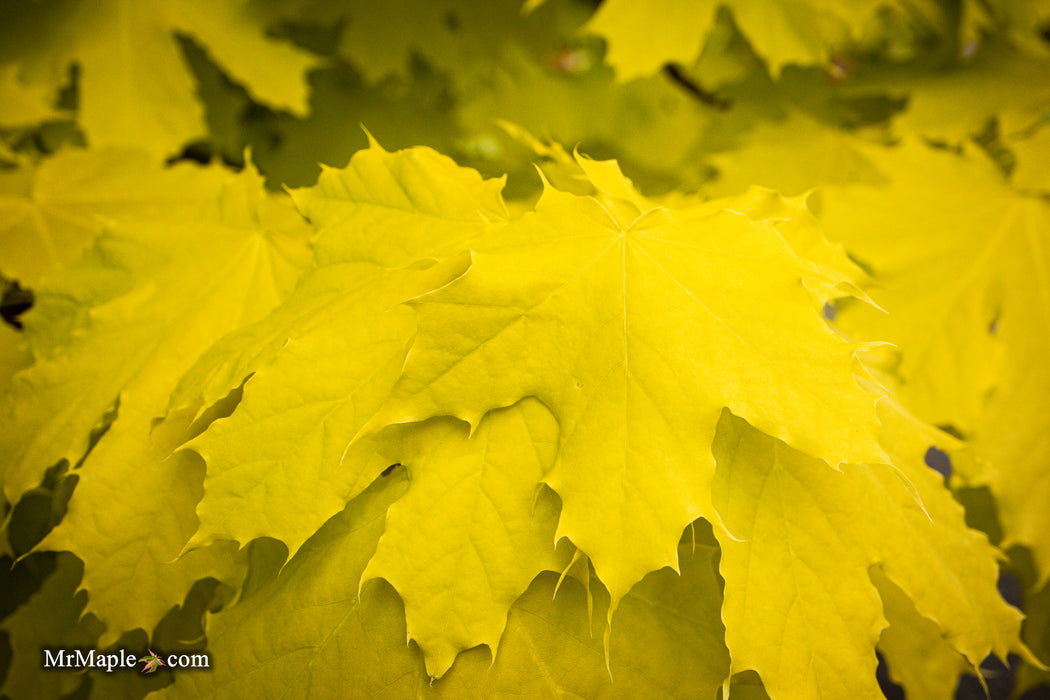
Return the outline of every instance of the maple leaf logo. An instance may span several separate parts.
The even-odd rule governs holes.
[[[142,657],[139,661],[146,663],[141,673],[152,673],[160,666],[166,666],[152,649],[149,649],[149,656]]]

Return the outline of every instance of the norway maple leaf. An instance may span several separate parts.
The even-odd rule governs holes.
[[[5,243],[0,249],[0,271],[27,286],[35,286],[43,276],[72,264],[103,230],[107,223],[130,219],[159,219],[184,216],[190,219],[205,215],[215,192],[221,189],[224,176],[219,169],[203,169],[185,164],[165,169],[140,150],[105,149],[96,151],[64,150],[34,166],[24,165],[16,170],[0,174],[0,238]]]
[[[820,317],[805,281],[837,282],[797,256],[774,226],[736,211],[750,202],[726,200],[681,210],[649,206],[619,173],[589,165],[599,196],[576,196],[547,187],[535,211],[471,242],[472,268],[452,283],[412,302],[420,328],[402,375],[372,427],[451,414],[476,426],[486,412],[534,395],[550,408],[559,424],[558,453],[544,480],[564,501],[556,536],[567,537],[588,556],[616,602],[649,571],[677,565],[676,546],[683,528],[698,516],[716,519],[709,497],[714,461],[710,449],[721,410],[726,406],[764,431],[830,463],[886,461],[877,439],[876,396],[859,386],[852,371],[856,347],[832,332]]]
[[[429,673],[439,677],[450,667],[459,652],[484,642],[496,657],[510,607],[542,570],[564,570],[569,558],[556,556],[554,538],[557,516],[555,498],[538,496],[536,487],[552,460],[557,441],[557,424],[539,401],[527,400],[518,405],[489,414],[468,440],[468,425],[448,418],[409,427],[399,454],[412,479],[407,494],[389,508],[386,529],[362,576],[362,585],[372,578],[382,577],[394,586],[404,601],[409,637],[416,640],[425,654]]]
[[[428,677],[419,648],[406,642],[405,618],[396,592],[383,581],[358,582],[385,528],[385,515],[409,487],[406,470],[397,470],[375,482],[322,527],[277,574],[260,572],[261,584],[229,608],[208,616],[209,647],[216,662],[212,673],[179,673],[161,698],[265,695],[276,687],[301,696],[337,696],[346,692],[348,676],[356,693],[387,697],[449,698],[521,696],[622,697],[713,697],[729,666],[718,609],[721,599],[716,567],[718,549],[709,532],[698,527],[695,542],[686,537],[680,544],[681,574],[666,570],[651,573],[625,597],[616,614],[607,657],[602,638],[588,617],[592,601],[599,617],[609,601],[571,576],[560,583],[555,573],[542,573],[514,603],[495,658],[484,646],[465,652],[442,679]]]
[[[848,332],[892,341],[897,348],[892,369],[905,402],[921,417],[939,424],[950,424],[965,435],[991,467],[983,473],[966,475],[970,480],[988,484],[997,498],[1006,544],[1021,543],[1032,547],[1042,576],[1050,575],[1050,545],[1045,536],[1050,524],[1044,504],[1050,496],[1047,456],[1050,452],[1050,378],[1043,359],[1050,342],[1050,208],[1042,198],[1013,190],[983,154],[968,152],[961,155],[935,150],[909,139],[895,149],[868,148],[865,154],[892,178],[883,186],[826,187],[821,217],[830,235],[842,241],[854,255],[870,266],[878,286],[870,294],[888,313],[853,307],[843,309],[839,322]]]
[[[506,216],[498,180],[486,180],[431,150],[421,148],[392,154],[375,145],[358,153],[344,170],[326,169],[316,187],[294,193],[299,207],[320,230],[314,242],[315,262],[293,295],[270,315],[220,341],[184,376],[170,403],[176,409],[192,406],[202,410],[244,382],[243,399],[229,418],[218,421],[189,445],[207,461],[204,497],[198,507],[201,524],[190,545],[194,547],[226,538],[245,543],[261,535],[281,539],[293,554],[312,533],[399,457],[385,461],[374,445],[359,444],[347,453],[347,446],[378,408],[398,377],[416,329],[413,313],[400,302],[445,283],[463,269],[454,259],[448,269],[434,262],[462,251],[463,242]]]
[[[168,155],[204,132],[203,111],[195,93],[194,79],[181,53],[176,34],[183,33],[206,45],[212,57],[235,78],[246,82],[249,92],[261,101],[300,113],[306,112],[305,72],[317,59],[294,46],[267,36],[266,15],[247,0],[223,0],[209,3],[106,0],[100,2],[79,0],[51,5],[20,1],[5,4],[5,21],[0,33],[0,63],[17,66],[19,76],[29,85],[44,85],[56,91],[65,80],[69,63],[78,63],[79,122],[92,146],[132,146],[149,149],[154,155]]]
[[[172,450],[193,434],[188,415],[183,414],[158,423],[142,409],[140,397],[131,392],[123,394],[118,417],[78,469],[79,480],[63,519],[35,549],[73,552],[85,563],[80,588],[90,592],[85,612],[92,613],[107,626],[98,643],[100,647],[108,646],[126,632],[139,628],[152,631],[173,607],[182,603],[194,582],[207,577],[237,587],[244,576],[244,560],[233,543],[223,542],[179,556],[181,549],[198,525],[194,509],[201,496],[204,466],[199,457],[189,451],[172,454]]]
[[[931,139],[961,143],[983,130],[990,119],[995,118],[1001,133],[1012,135],[1037,123],[1050,105],[1050,86],[1043,78],[1050,69],[1050,57],[1043,53],[1034,55],[1011,47],[1000,41],[992,40],[981,47],[974,58],[946,71],[941,65],[890,64],[876,67],[870,73],[860,75],[844,89],[854,96],[889,95],[907,97],[909,107],[896,116],[894,122],[905,134],[916,133]]]
[[[723,553],[718,567],[726,583],[722,613],[734,671],[757,670],[772,697],[804,699],[818,695],[882,698],[875,677],[875,646],[890,614],[898,624],[907,624],[909,597],[919,615],[940,629],[936,636],[976,668],[991,651],[1003,660],[1013,651],[1033,659],[1018,637],[1022,615],[998,595],[996,552],[982,533],[966,528],[961,507],[943,486],[940,476],[918,461],[897,457],[896,468],[885,465],[846,465],[838,472],[766,435],[725,412],[714,447],[718,462],[712,496],[720,517],[716,532]],[[885,441],[914,455],[908,422],[888,408],[880,412],[889,431]],[[875,566],[895,585],[907,596],[903,601],[890,589],[885,602],[869,573]],[[897,655],[898,671],[910,682],[922,673],[921,662]],[[954,686],[956,665],[941,673],[947,688]],[[953,656],[938,646],[939,657]],[[897,652],[892,637],[886,642]]]

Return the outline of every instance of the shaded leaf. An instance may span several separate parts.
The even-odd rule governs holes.
[[[4,489],[10,501],[37,482],[44,470],[62,458],[74,465],[84,453],[92,430],[122,391],[131,391],[140,399],[139,409],[149,416],[161,415],[174,384],[202,351],[225,333],[266,314],[291,290],[308,255],[305,239],[309,229],[286,202],[264,193],[257,173],[219,177],[204,212],[182,212],[182,216],[134,219],[112,225],[75,267],[36,288],[36,305],[25,317],[26,338],[38,361],[16,376],[7,401],[0,408],[7,437],[0,445],[4,474]]]
[[[362,585],[372,578],[382,577],[392,584],[405,603],[409,635],[423,650],[431,676],[442,676],[460,651],[485,643],[495,656],[511,605],[541,571],[563,569],[567,563],[555,556],[554,537],[558,510],[549,494],[536,493],[542,476],[553,460],[557,442],[557,425],[543,405],[529,399],[516,406],[489,414],[468,438],[468,426],[452,419],[438,419],[408,431],[398,460],[407,467],[411,480],[407,493],[388,510],[386,529],[362,576]]]
[[[87,597],[85,593],[77,591],[84,565],[74,556],[67,553],[59,556],[55,570],[44,580],[40,588],[22,605],[0,623],[0,629],[8,633],[13,653],[12,664],[0,689],[7,697],[18,698],[51,700],[71,692],[81,685],[83,676],[74,672],[58,670],[42,673],[43,649],[49,650],[78,648],[85,649],[92,648],[101,630],[101,625],[90,616],[81,617]]]
[[[79,120],[92,147],[129,146],[148,149],[153,155],[172,155],[187,141],[202,134],[204,126],[194,84],[176,41],[175,32],[186,33],[207,45],[212,55],[235,77],[246,81],[250,91],[260,100],[302,113],[307,102],[303,74],[316,60],[301,50],[268,37],[264,18],[248,0],[224,0],[203,5],[192,1],[160,2],[127,2],[123,0],[61,0],[43,5],[32,2],[10,2],[4,28],[0,62],[15,61],[26,84],[55,89],[66,66],[75,61],[79,66]]]
[[[852,697],[882,697],[875,680],[875,645],[887,624],[879,595],[867,572],[876,564],[914,603],[919,614],[937,624],[945,640],[975,668],[991,651],[1003,659],[1012,651],[1033,658],[1019,639],[1021,615],[998,596],[996,553],[981,533],[966,528],[962,510],[931,469],[915,470],[902,460],[900,470],[884,465],[847,465],[839,472],[761,433],[726,411],[714,446],[718,462],[712,495],[725,529],[715,528],[723,553],[719,568],[726,582],[723,614],[734,671],[757,670],[772,697],[810,697],[819,692]],[[941,674],[942,692],[950,693],[957,679]],[[882,412],[889,429],[902,430],[897,418]]]
[[[223,543],[179,557],[182,547],[198,526],[194,508],[202,493],[203,465],[195,454],[184,451],[172,455],[172,450],[188,437],[190,416],[184,415],[155,426],[134,395],[123,394],[117,418],[76,473],[79,478],[64,519],[36,548],[40,550],[69,550],[85,563],[81,588],[88,592],[87,610],[107,626],[98,643],[107,646],[123,634],[138,627],[150,632],[173,607],[180,604],[195,581],[211,576],[236,588],[244,574],[244,563],[234,544]]]

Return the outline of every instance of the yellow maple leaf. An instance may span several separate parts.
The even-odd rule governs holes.
[[[982,155],[968,152],[960,156],[909,140],[894,149],[871,148],[865,152],[892,179],[884,186],[825,187],[821,217],[831,237],[841,240],[858,259],[870,265],[877,287],[870,294],[888,313],[858,307],[844,309],[838,322],[852,333],[882,338],[897,345],[891,364],[904,402],[921,417],[936,424],[949,424],[960,430],[990,467],[982,472],[964,475],[973,482],[989,484],[995,496],[1005,535],[1004,547],[1017,542],[1032,547],[1043,578],[1050,572],[1050,541],[1044,536],[1050,526],[1045,505],[1050,494],[1047,464],[1050,406],[1050,374],[1042,370],[1050,333],[1050,208],[1042,198],[1016,191]]]
[[[486,412],[534,395],[552,409],[560,428],[557,459],[543,480],[563,499],[557,537],[567,537],[588,555],[616,602],[647,572],[676,564],[676,545],[683,528],[698,516],[714,518],[708,489],[714,465],[710,447],[723,405],[772,434],[831,463],[882,461],[875,395],[859,387],[852,370],[856,346],[844,341],[822,322],[805,280],[835,283],[797,255],[774,226],[741,213],[750,200],[726,200],[679,211],[648,205],[610,165],[587,164],[588,174],[601,196],[584,198],[547,187],[535,211],[473,242],[471,270],[449,285],[414,301],[420,329],[400,380],[372,427],[451,414],[476,426]]]
[[[88,448],[88,435],[124,391],[135,392],[140,410],[152,417],[162,415],[172,389],[198,356],[222,335],[267,314],[292,288],[310,256],[306,240],[310,230],[286,199],[264,192],[259,174],[250,168],[236,175],[217,170],[190,171],[191,186],[201,200],[192,206],[164,208],[152,218],[148,212],[110,219],[106,231],[76,264],[38,286],[35,307],[24,316],[26,340],[36,362],[14,376],[11,390],[2,406],[4,439],[0,444],[5,492],[11,501],[36,484],[45,470],[63,458],[75,465]],[[143,181],[141,191],[157,191],[162,200],[173,181],[160,171]]]
[[[20,2],[6,8],[0,52],[0,63],[16,64],[20,76],[29,86],[42,85],[54,92],[65,78],[66,67],[75,61],[80,67],[78,121],[91,145],[147,148],[154,155],[167,156],[182,148],[186,141],[204,134],[203,108],[198,102],[193,77],[182,56],[176,33],[182,33],[206,45],[213,58],[236,78],[244,80],[250,93],[261,101],[301,114],[306,111],[305,71],[318,60],[305,51],[266,35],[266,16],[258,6],[245,0],[222,0],[214,2],[135,0],[74,1],[51,6]]]

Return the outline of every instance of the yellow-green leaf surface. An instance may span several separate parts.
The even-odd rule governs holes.
[[[162,415],[172,388],[200,353],[225,333],[265,315],[291,290],[309,254],[304,240],[310,230],[286,200],[265,193],[258,174],[250,170],[221,178],[203,213],[132,220],[113,225],[75,267],[37,288],[37,305],[24,316],[27,337],[38,361],[15,376],[11,392],[1,407],[5,436],[0,448],[4,470],[4,489],[10,501],[38,482],[43,471],[64,457],[74,465],[84,453],[89,433],[123,391],[131,391],[139,398],[139,409],[153,416]]]
[[[728,413],[724,416],[715,451],[718,464],[712,489],[713,501],[728,532],[715,530],[723,552],[718,569],[726,582],[723,615],[733,672],[756,670],[773,698],[849,697],[874,699],[881,697],[875,678],[875,645],[885,624],[878,594],[867,577],[868,555],[854,540],[848,521],[859,493],[848,477],[769,438]]]
[[[172,155],[188,140],[204,135],[202,110],[196,99],[194,79],[184,61],[175,33],[184,34],[205,45],[215,60],[235,78],[244,81],[254,97],[273,106],[304,112],[307,93],[303,74],[316,60],[310,54],[270,37],[257,9],[248,0],[222,0],[202,4],[193,0],[160,1],[96,0],[61,0],[45,4],[20,0],[6,5],[0,61],[16,63],[25,82],[52,86],[71,62],[79,64],[79,122],[92,146],[131,146],[148,149],[154,155]]]
[[[466,96],[459,112],[465,125],[476,133],[494,133],[494,119],[506,120],[563,144],[579,144],[581,149],[614,149],[620,160],[647,174],[662,177],[665,182],[677,182],[679,178],[698,182],[701,163],[696,154],[712,119],[712,110],[698,102],[665,74],[657,74],[625,84],[617,83],[611,69],[601,65],[572,76],[547,64],[540,64],[522,50],[510,54],[495,72],[489,89],[476,91]],[[566,103],[575,105],[574,109],[565,110]]]
[[[985,533],[967,527],[963,508],[945,487],[943,477],[925,464],[924,456],[930,444],[939,445],[952,456],[953,464],[963,467],[967,449],[943,433],[939,435],[903,411],[898,404],[888,401],[880,405],[884,445],[893,458],[898,471],[866,466],[855,472],[866,493],[863,507],[872,524],[866,533],[873,559],[878,559],[886,576],[909,596],[921,615],[937,623],[945,640],[975,667],[991,652],[1004,660],[1008,653],[1017,653],[1030,662],[1033,656],[1017,639],[1023,615],[1003,600],[997,588],[1001,552],[990,544]]]
[[[388,268],[405,267],[424,260],[448,257],[465,250],[464,242],[482,233],[488,224],[504,222],[509,214],[501,195],[503,179],[485,180],[474,170],[457,166],[451,159],[423,146],[389,154],[372,140],[369,149],[357,153],[345,169],[325,169],[316,187],[294,191],[293,197],[301,212],[319,228],[318,265],[324,265],[331,261],[369,262]]]
[[[871,146],[864,153],[890,180],[884,185],[830,186],[821,189],[820,219],[831,239],[841,241],[852,255],[870,267],[877,284],[870,295],[886,312],[860,306],[843,310],[837,322],[848,331],[895,344],[901,358],[895,370],[900,379],[902,396],[909,407],[931,423],[951,424],[966,434],[974,430],[985,394],[994,386],[1000,365],[1001,343],[990,328],[1008,306],[1022,301],[1010,288],[1024,282],[1003,275],[1003,261],[1031,256],[1032,236],[1026,232],[1025,209],[1033,203],[1011,191],[990,161],[973,152],[962,157],[909,140],[893,150]]]
[[[1050,495],[1047,462],[1050,419],[1050,378],[1043,359],[1050,341],[1050,208],[1041,198],[1018,194],[978,153],[960,157],[909,141],[897,149],[870,154],[893,179],[886,187],[829,188],[823,195],[823,220],[831,237],[839,239],[862,261],[870,265],[879,288],[871,289],[872,298],[888,311],[885,315],[862,308],[844,310],[839,320],[845,329],[894,342],[900,354],[896,370],[905,402],[923,418],[939,424],[950,423],[972,441],[975,451],[991,465],[985,473],[968,477],[991,486],[1005,532],[1005,547],[1017,542],[1033,547],[1040,572],[1050,571],[1050,544],[1045,535],[1050,525],[1044,504]]]
[[[41,672],[43,649],[93,648],[99,633],[99,623],[90,617],[81,617],[87,595],[76,591],[84,566],[72,555],[67,553],[58,556],[57,565],[34,594],[0,624],[0,629],[9,635],[12,662],[0,690],[6,697],[30,700],[51,700],[65,696],[81,686],[82,679],[79,674],[59,671]]]
[[[681,575],[668,570],[652,573],[623,600],[614,619],[610,653],[611,666],[607,668],[601,631],[588,623],[588,593],[575,578],[566,578],[556,590],[557,574],[543,573],[513,605],[495,662],[483,646],[464,653],[446,676],[433,682],[425,673],[421,652],[407,643],[402,607],[394,590],[377,580],[360,587],[358,581],[383,529],[384,512],[406,490],[405,470],[398,470],[370,487],[307,542],[278,576],[228,609],[208,618],[209,647],[216,663],[213,673],[180,673],[162,698],[231,698],[281,692],[290,696],[341,697],[347,693],[375,697],[712,697],[729,667],[718,612],[720,585],[715,569],[717,550],[709,535],[694,546],[688,540],[681,545]],[[605,598],[598,601],[598,612],[603,611]]]
[[[760,56],[764,57],[775,75],[787,64],[823,64],[829,59],[833,50],[848,40],[864,21],[869,18],[878,2],[874,0],[865,0],[842,3],[825,0],[808,0],[801,2],[742,0],[730,4],[709,0],[661,0],[657,2],[639,3],[628,0],[611,0],[603,4],[585,29],[605,37],[609,46],[609,61],[617,70],[620,79],[628,80],[655,72],[668,62],[690,65],[697,59],[712,27],[719,7],[725,5],[730,9],[737,24]]]
[[[406,487],[403,470],[381,479],[326,524],[297,553],[277,578],[273,578],[229,608],[207,619],[208,648],[216,664],[208,673],[181,673],[160,697],[185,698],[219,698],[264,697],[276,692],[291,697],[342,697],[348,694],[363,696],[412,697],[426,684],[418,657],[406,644],[402,612],[396,594],[382,583],[374,583],[359,594],[359,578],[383,529],[385,511]]]
[[[0,326],[0,398],[10,388],[12,377],[18,371],[29,365],[31,361],[31,357],[20,333],[4,322]]]
[[[632,698],[639,697],[712,698],[728,672],[729,660],[723,639],[724,631],[718,612],[721,584],[716,573],[718,550],[705,524],[698,523],[695,543],[686,536],[679,548],[680,574],[667,568],[649,574],[624,597],[613,616],[607,663],[603,636],[589,619],[590,596],[578,580],[569,577],[558,586],[555,574],[542,574],[512,608],[504,636],[494,663],[483,648],[463,653],[448,674],[432,686],[443,697],[541,697]],[[596,596],[594,620],[601,620],[607,596]]]
[[[1050,497],[1050,376],[1045,359],[1050,342],[1050,205],[1040,200],[1030,200],[1018,210],[1018,238],[1023,238],[1013,256],[1002,263],[1001,272],[1010,296],[1005,300],[998,334],[1004,346],[1004,368],[1001,382],[986,404],[972,441],[976,452],[990,462],[989,470],[975,481],[989,485],[995,498],[1004,536],[1002,546],[1025,545],[1031,549],[1040,583],[1045,584],[1050,578],[1050,513],[1045,505]]]
[[[1027,190],[1050,191],[1050,170],[1045,165],[1050,159],[1050,126],[1046,125],[1050,122],[1044,115],[1044,123],[1034,134],[1022,139],[1010,140],[1009,145],[1016,158],[1016,165],[1012,173],[1012,180],[1017,187]]]
[[[222,171],[185,165],[165,169],[140,150],[115,150],[97,151],[65,150],[35,166],[25,165],[16,172],[0,174],[0,268],[6,276],[19,280],[24,286],[35,286],[45,274],[59,270],[76,261],[107,223],[138,219],[203,216],[212,207],[223,182]]]
[[[321,229],[315,242],[315,264],[292,297],[269,317],[215,345],[185,377],[172,400],[172,406],[207,406],[246,380],[243,400],[230,418],[218,421],[190,445],[208,464],[204,497],[197,510],[202,522],[192,546],[228,538],[244,543],[263,535],[283,540],[292,552],[389,464],[367,443],[347,452],[346,447],[381,404],[398,377],[416,328],[413,313],[400,302],[444,284],[461,271],[464,263],[453,261],[448,269],[433,260],[462,250],[463,240],[480,234],[505,214],[498,180],[487,181],[427,148],[389,153],[376,145],[357,154],[345,170],[326,170],[316,188],[295,192],[300,209]]]
[[[746,202],[727,200],[691,210],[647,209],[622,176],[590,165],[600,197],[576,196],[547,187],[535,211],[472,243],[471,270],[447,286],[414,301],[420,329],[400,380],[372,427],[451,414],[476,426],[485,412],[533,395],[548,405],[560,425],[558,455],[544,480],[564,501],[558,531],[588,555],[616,602],[647,572],[676,564],[676,544],[684,526],[700,515],[713,516],[708,489],[714,466],[710,448],[721,408],[728,405],[770,432],[832,463],[881,460],[874,395],[859,387],[851,371],[855,349],[824,325],[804,280],[821,278],[815,267],[799,258],[772,225],[752,220],[733,208]]]
[[[343,25],[338,47],[339,54],[351,61],[367,80],[376,81],[391,75],[407,75],[414,55],[423,57],[427,62],[458,80],[484,72],[500,54],[509,37],[528,43],[542,45],[549,30],[539,17],[523,13],[521,0],[438,0],[422,3],[411,0],[393,0],[381,3],[356,0],[344,3],[314,2],[301,3],[304,7],[284,11],[287,16],[328,24],[339,22]]]
[[[858,148],[859,139],[841,130],[832,128],[795,111],[782,121],[761,121],[747,134],[740,146],[709,156],[708,161],[718,169],[718,178],[704,189],[718,196],[739,194],[756,185],[772,188],[787,195],[799,195],[819,185],[861,182],[874,184],[885,181],[886,176],[873,165]]]
[[[833,297],[854,296],[863,297],[863,293],[853,283],[867,280],[865,274],[848,256],[840,243],[832,243],[825,238],[806,202],[804,197],[786,198],[773,190],[753,186],[736,199],[739,210],[753,220],[773,227],[785,240],[794,252],[812,265],[818,276],[806,280],[811,290],[815,292],[820,309]]]
[[[558,511],[548,492],[541,498],[537,491],[541,479],[555,456],[558,426],[543,405],[529,399],[520,405],[489,414],[468,439],[468,425],[453,419],[437,419],[409,432],[399,458],[411,476],[409,491],[389,509],[386,529],[362,577],[362,584],[379,576],[391,583],[404,601],[409,637],[420,644],[431,676],[442,676],[459,652],[484,643],[495,656],[511,605],[541,571],[562,569],[568,562],[555,557],[554,537]]]
[[[62,521],[36,549],[73,551],[84,563],[84,576],[80,587],[88,591],[87,609],[107,626],[98,644],[105,647],[126,632],[140,627],[149,633],[172,607],[181,603],[195,581],[209,576],[238,587],[245,566],[234,543],[222,543],[177,557],[198,524],[193,508],[201,497],[204,466],[196,455],[185,450],[172,455],[172,450],[188,437],[190,415],[184,415],[153,427],[150,414],[142,412],[137,396],[123,393],[118,416],[78,470],[79,480]]]
[[[197,509],[201,523],[189,546],[194,547],[230,538],[243,544],[263,535],[283,540],[292,552],[390,463],[366,444],[348,454],[345,448],[375,411],[398,376],[415,328],[409,309],[395,307],[412,289],[416,275],[385,275],[372,265],[332,265],[312,275],[300,291],[309,291],[309,297],[296,296],[270,318],[216,346],[226,350],[250,333],[279,338],[279,346],[265,344],[258,355],[250,354],[239,381],[252,374],[244,386],[243,399],[232,416],[218,421],[187,447],[202,455],[207,465],[204,497]],[[231,353],[219,361],[240,359]]]
[[[856,94],[885,93],[909,98],[907,108],[894,121],[904,133],[917,133],[927,137],[959,143],[981,131],[992,117],[997,118],[1001,134],[1011,134],[1032,124],[1050,107],[1050,86],[1044,79],[1050,69],[1050,55],[1030,54],[995,41],[979,49],[974,57],[950,69],[908,65],[881,67],[864,76],[858,76],[855,85]]]
[[[877,588],[869,577],[869,568],[880,563],[888,578],[903,589],[922,615],[937,623],[945,639],[975,667],[993,650],[1002,659],[1010,652],[1028,653],[1019,640],[1021,614],[997,595],[996,553],[981,533],[966,529],[962,512],[933,471],[907,471],[908,484],[895,468],[884,465],[850,465],[835,473],[824,464],[754,430],[743,421],[726,412],[714,447],[718,461],[712,496],[726,530],[715,529],[723,552],[719,570],[726,583],[723,616],[734,671],[757,670],[772,698],[844,697],[882,697],[874,678],[876,642],[887,624]]]
[[[12,64],[0,65],[0,124],[5,128],[30,126],[49,119],[68,117],[65,113],[54,108],[53,104],[55,97],[48,85],[26,85],[19,76],[18,66]]]
[[[890,677],[905,689],[907,696],[932,700],[953,700],[959,676],[973,669],[964,657],[946,642],[938,625],[917,612],[911,600],[876,567],[871,570],[871,577],[877,586],[889,627],[883,630],[878,645],[888,664]]]

